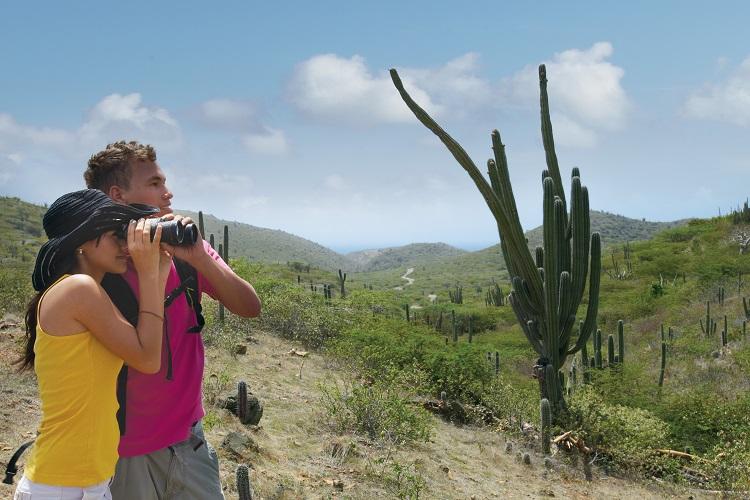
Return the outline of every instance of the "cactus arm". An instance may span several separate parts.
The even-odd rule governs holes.
[[[568,350],[567,354],[572,355],[579,351],[594,330],[596,325],[596,321],[598,310],[600,280],[601,268],[601,243],[599,233],[594,232],[591,236],[591,266],[589,289],[589,298],[585,320],[576,343],[572,349]]]
[[[539,72],[540,98],[541,129],[546,161],[549,174],[552,178],[556,187],[555,195],[559,196],[565,208],[566,205],[562,181],[555,149],[550,116],[548,100],[546,69],[544,65],[539,65]]]
[[[558,347],[558,315],[557,311],[559,288],[558,257],[557,249],[560,243],[558,239],[554,215],[555,211],[554,183],[550,177],[544,179],[543,224],[544,266],[545,275],[544,286],[544,312],[545,316],[544,343],[553,358],[548,361],[557,367]]]
[[[538,298],[540,303],[543,296],[543,287],[527,247],[524,235],[515,230],[500,200],[464,149],[423,110],[411,97],[406,91],[400,78],[395,69],[391,69],[390,73],[394,84],[406,104],[420,122],[437,135],[472,179],[498,222],[501,241],[504,240],[510,253],[519,261],[517,271],[530,285],[533,297]],[[504,252],[506,263],[508,262],[508,253]]]

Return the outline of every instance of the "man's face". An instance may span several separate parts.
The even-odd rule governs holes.
[[[159,217],[173,212],[170,206],[173,195],[166,185],[166,178],[163,172],[155,162],[145,160],[134,161],[131,165],[131,176],[129,189],[120,188],[120,197],[122,202],[127,204],[136,203],[151,205],[160,209]]]

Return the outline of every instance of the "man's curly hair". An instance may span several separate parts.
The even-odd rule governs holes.
[[[107,193],[112,186],[118,186],[128,189],[132,175],[132,161],[156,161],[156,151],[151,145],[144,145],[135,141],[119,141],[108,145],[105,149],[91,156],[88,162],[88,169],[83,173],[87,188],[98,189]]]

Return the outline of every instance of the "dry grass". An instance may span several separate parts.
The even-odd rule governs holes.
[[[344,376],[331,368],[325,357],[318,353],[310,353],[303,358],[287,353],[294,345],[271,335],[253,332],[259,342],[248,346],[248,354],[236,357],[215,349],[208,350],[206,375],[207,437],[219,453],[222,478],[227,498],[236,498],[234,474],[237,463],[247,463],[251,468],[251,480],[258,499],[337,498],[368,499],[379,497],[396,498],[399,490],[393,479],[392,462],[411,467],[410,471],[425,481],[421,498],[534,498],[553,495],[558,498],[696,498],[715,498],[709,494],[653,483],[649,484],[610,477],[596,472],[593,482],[585,481],[581,468],[571,466],[561,457],[555,457],[553,469],[547,470],[540,455],[531,450],[532,466],[517,463],[517,450],[527,451],[515,443],[512,454],[505,453],[506,436],[486,429],[460,428],[436,420],[432,441],[407,448],[382,447],[354,435],[338,436],[329,431],[319,405],[319,385]],[[0,424],[0,465],[4,466],[14,448],[33,434],[40,417],[34,377],[13,374],[10,364],[20,332],[4,330],[0,335],[0,388],[2,420]],[[264,401],[265,411],[260,427],[251,429],[241,425],[235,417],[211,403],[220,395],[231,392],[238,380],[246,380],[250,390]],[[238,457],[221,446],[224,437],[234,430],[251,438],[257,447]],[[13,487],[0,484],[0,498],[10,498]]]

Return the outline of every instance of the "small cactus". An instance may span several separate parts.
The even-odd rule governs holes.
[[[661,354],[661,362],[659,375],[658,386],[661,388],[663,385],[666,365],[667,349],[667,344],[663,334],[663,326],[662,328]]]
[[[347,273],[342,273],[342,269],[338,269],[338,278],[340,289],[340,294],[342,299],[345,298],[346,294],[345,287],[345,282],[347,277]]]
[[[603,365],[602,352],[601,353],[602,345],[602,334],[600,329],[596,329],[594,336],[594,365],[596,369],[601,369]]]
[[[244,381],[240,381],[237,387],[238,391],[237,400],[237,410],[236,414],[241,422],[245,423],[244,422],[247,418],[247,386]]]
[[[236,473],[237,489],[239,497],[239,500],[252,500],[253,496],[253,492],[250,485],[249,474],[249,467],[244,464],[240,464],[237,468]]]
[[[540,405],[542,450],[545,455],[550,455],[551,425],[552,420],[551,411],[551,407],[548,399],[541,399]]]
[[[463,302],[462,287],[458,286],[455,287],[455,291],[449,291],[449,294],[450,302],[456,304],[463,304]]]
[[[453,342],[457,344],[458,338],[458,332],[456,320],[455,316],[455,312],[453,309],[451,312],[452,330]]]
[[[706,301],[706,308],[705,325],[702,319],[700,322],[701,330],[706,337],[712,336],[716,331],[717,325],[715,321],[711,318],[710,311],[710,301]]]
[[[615,344],[614,337],[611,333],[608,336],[608,366],[612,367],[616,364],[615,359],[616,355],[615,354]]]

